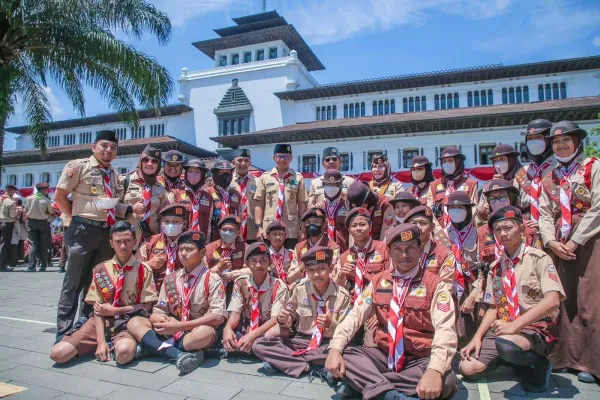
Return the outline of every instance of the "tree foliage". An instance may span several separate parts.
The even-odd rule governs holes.
[[[584,151],[586,156],[600,158],[600,126],[592,127],[588,132],[589,144],[585,147]],[[600,112],[598,115],[598,119],[600,119]]]

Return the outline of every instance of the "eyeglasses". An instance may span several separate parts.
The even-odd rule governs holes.
[[[275,154],[275,158],[281,160],[287,160],[291,159],[291,155],[289,154]]]
[[[330,156],[332,157],[327,157],[323,160],[325,163],[336,162],[339,160],[339,157],[335,156]]]
[[[509,200],[509,196],[506,194],[496,197],[492,197],[489,199],[490,203],[503,202]]]
[[[141,159],[142,163],[150,163],[154,165],[158,165],[159,161],[159,160],[152,158],[148,157],[144,157]]]

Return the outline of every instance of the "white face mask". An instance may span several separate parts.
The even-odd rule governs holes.
[[[446,163],[442,163],[442,168],[445,174],[450,175],[454,173],[456,169],[456,167],[455,162],[448,162]]]
[[[405,218],[401,218],[396,216],[396,221],[397,219],[398,224],[400,224],[404,223]]]
[[[529,151],[532,155],[539,155],[543,153],[546,149],[546,144],[545,140],[537,139],[535,140],[531,140],[526,143],[527,147]]]
[[[457,223],[459,223],[464,222],[467,216],[467,210],[462,208],[452,208],[448,210],[448,214],[452,222]]]
[[[504,161],[499,161],[494,163],[494,167],[496,171],[500,174],[505,174],[508,170],[508,163]]]
[[[336,186],[325,186],[324,189],[324,193],[326,197],[330,199],[335,198],[338,194],[340,191],[342,189]]]
[[[183,225],[181,224],[167,223],[169,224],[162,224],[161,227],[161,231],[166,235],[170,237],[174,237],[180,235],[182,231]]]
[[[425,170],[412,170],[411,173],[413,179],[418,182],[423,180],[425,178],[426,172]]]
[[[566,164],[572,161],[577,155],[577,149],[575,149],[575,150],[572,155],[571,155],[567,157],[560,157],[555,154],[555,158],[560,162],[564,164]]]

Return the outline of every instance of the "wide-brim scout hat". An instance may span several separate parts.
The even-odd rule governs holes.
[[[50,188],[49,187],[49,183],[45,182],[38,182],[40,183],[36,183],[35,188],[39,190],[46,189]],[[16,187],[15,188],[16,190]]]
[[[587,132],[583,129],[578,126],[579,125],[572,121],[563,120],[563,121],[558,122],[553,125],[550,131],[549,138],[551,139],[558,136],[563,135],[578,135],[581,141],[587,137]]]
[[[387,232],[385,236],[386,245],[388,246],[393,243],[400,241],[401,242],[407,242],[413,240],[420,240],[420,232],[418,228],[415,224],[404,223],[395,226],[389,230]]]
[[[471,207],[476,204],[472,202],[468,193],[464,191],[453,191],[447,198],[447,204],[445,204],[446,207],[455,206],[467,206]]]
[[[304,265],[306,267],[322,263],[331,264],[333,259],[333,251],[331,248],[323,246],[315,246],[307,251],[302,255],[300,260]]]
[[[546,136],[548,135],[552,127],[552,123],[548,120],[544,119],[537,119],[530,122],[529,123],[526,128],[526,131],[521,133],[522,136],[526,136],[527,141],[527,136],[539,134]]]
[[[431,166],[432,164],[426,156],[419,155],[412,158],[410,168],[424,167]]]
[[[519,195],[519,190],[513,185],[509,181],[502,179],[495,179],[489,182],[489,183],[483,191],[484,195],[489,196],[493,192],[501,190],[505,190],[510,193],[511,192],[515,194],[515,195]]]
[[[331,156],[335,156],[339,157],[339,153],[336,147],[328,147],[324,149],[322,153],[322,158],[324,159]]]
[[[450,147],[446,147],[438,158],[439,159],[450,157],[458,157],[462,159],[464,161],[467,157],[463,154],[461,152],[457,147],[453,146],[448,146]]]
[[[494,147],[490,159],[494,160],[496,158],[503,156],[518,156],[519,154],[520,153],[516,150],[514,146],[507,144],[501,144]]]
[[[228,224],[233,224],[238,226],[239,227],[241,226],[241,222],[240,218],[236,215],[229,215],[222,217],[218,224],[218,228],[220,229],[223,225]]]
[[[355,180],[348,188],[346,196],[351,208],[360,207],[364,204],[367,199],[370,190],[369,186],[358,180]]]
[[[190,230],[185,232],[180,235],[177,241],[177,245],[179,246],[185,243],[190,243],[195,244],[200,251],[205,247],[206,241],[206,237],[203,232],[194,230]]]
[[[410,192],[406,191],[402,192],[398,192],[394,198],[388,201],[393,206],[398,203],[403,202],[411,204],[413,206],[417,206],[421,204],[419,200]]]
[[[516,220],[522,223],[523,221],[522,213],[517,207],[511,206],[507,206],[497,210],[491,214],[488,220],[488,227],[492,230],[495,223],[504,220]]]
[[[176,150],[170,150],[162,154],[162,161],[166,163],[178,163],[183,164],[185,159],[182,153]]]
[[[210,170],[213,174],[219,171],[233,171],[234,167],[229,161],[225,160],[219,160],[215,162],[213,166]]]
[[[260,242],[255,242],[249,245],[248,246],[245,253],[245,260],[247,261],[250,256],[257,255],[265,254],[270,256],[270,253],[269,246],[264,243],[265,242]]]
[[[421,205],[412,209],[406,214],[405,219],[406,222],[410,222],[410,218],[417,216],[423,216],[427,218],[431,221],[433,221],[433,213],[430,207]]]
[[[167,216],[171,216],[180,217],[184,219],[184,221],[187,217],[187,210],[185,206],[186,205],[176,204],[172,204],[166,206],[158,212],[158,215],[163,216],[161,217]]]
[[[307,219],[311,217],[321,218],[321,219],[325,220],[326,216],[326,211],[324,208],[320,207],[311,207],[302,215],[301,220],[301,221],[305,221]]]
[[[325,173],[322,180],[324,185],[325,184],[332,184],[330,185],[337,184],[335,185],[342,183],[344,178],[342,174],[339,170],[332,169],[328,169]]]
[[[151,145],[148,145],[144,148],[143,153],[145,154],[149,157],[160,161],[161,159],[161,150],[156,148]]]
[[[292,149],[291,145],[287,144],[276,144],[274,148],[274,154],[292,154]]]
[[[96,143],[101,140],[105,140],[113,142],[118,144],[119,138],[119,134],[112,130],[101,130],[96,133],[95,143]]]
[[[362,216],[366,218],[370,221],[371,221],[371,215],[368,209],[361,207],[357,207],[352,209],[351,209],[346,217],[345,222],[345,226],[347,230],[350,225],[352,220],[353,219],[358,216]]]
[[[206,172],[208,171],[208,169],[203,161],[202,161],[198,159],[188,159],[183,165],[183,169],[188,169],[192,167],[198,168]]]
[[[285,227],[283,223],[280,221],[273,221],[267,226],[266,230],[266,234],[268,234],[272,231],[276,230],[280,230],[285,231]]]

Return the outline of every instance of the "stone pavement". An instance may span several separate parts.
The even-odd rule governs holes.
[[[299,379],[288,378],[282,375],[266,377],[260,373],[261,364],[255,361],[236,359],[218,360],[209,358],[201,368],[181,378],[176,368],[163,360],[150,358],[132,364],[124,368],[116,366],[115,362],[103,363],[87,358],[62,367],[56,366],[47,355],[54,341],[56,306],[63,275],[56,272],[57,268],[51,268],[45,273],[26,273],[22,267],[11,273],[0,273],[0,381],[26,387],[26,391],[10,396],[10,400],[25,399],[55,399],[60,400],[98,398],[108,398],[112,400],[217,399],[253,400],[314,399],[326,399],[335,398],[333,390],[318,379],[311,380],[306,377]],[[570,399],[585,400],[600,399],[600,385],[580,384],[571,374],[553,374],[550,392],[540,394],[526,394],[508,370],[499,371],[486,383],[461,383],[457,399]]]

